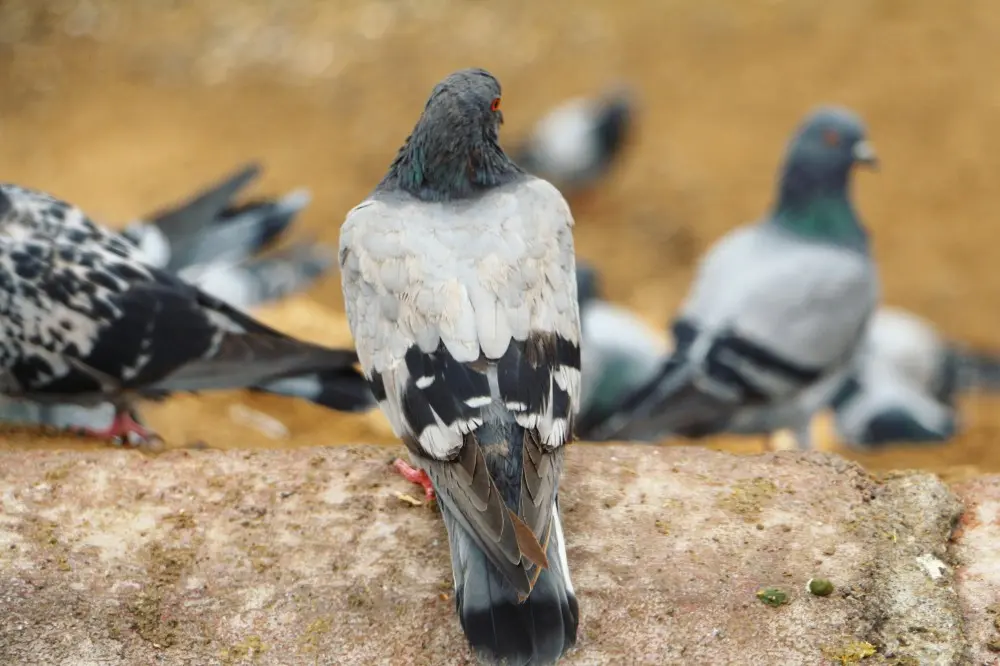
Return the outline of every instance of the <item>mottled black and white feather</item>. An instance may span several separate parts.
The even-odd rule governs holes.
[[[301,342],[270,328],[169,273],[145,264],[137,247],[119,235],[93,223],[79,209],[42,192],[11,185],[0,185],[0,394],[33,401],[93,405],[109,401],[121,407],[135,397],[166,392],[240,388],[302,372],[350,368],[357,357],[350,351],[329,349]]]

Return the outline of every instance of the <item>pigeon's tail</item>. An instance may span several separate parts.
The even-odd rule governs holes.
[[[186,341],[169,327],[177,322],[168,315],[170,309],[166,305],[161,309],[160,320],[152,321],[153,326],[162,325],[159,330],[165,338],[177,340],[174,344],[155,347],[143,373],[135,378],[136,386],[125,386],[130,389],[154,392],[193,392],[258,387],[277,380],[312,373],[339,372],[361,376],[356,367],[359,358],[354,350],[329,348],[297,339],[268,326],[236,308],[176,278],[161,275],[190,291],[165,292],[159,296],[164,300],[175,295],[187,308],[192,294],[198,298],[198,306],[207,317],[210,328],[199,340],[210,334],[211,344],[198,355],[181,364],[176,363],[180,344]]]
[[[634,114],[634,97],[631,91],[623,87],[614,91],[606,96],[598,116],[596,126],[596,134],[599,147],[601,152],[610,158],[616,154],[624,144],[628,134]]]
[[[236,307],[246,309],[276,301],[306,289],[327,272],[335,262],[334,252],[325,246],[311,243],[299,243],[264,257],[252,258],[237,264],[210,264],[206,266],[196,266],[181,273],[183,278],[208,293]]]
[[[575,643],[579,616],[578,605],[569,576],[562,529],[557,504],[547,549],[548,568],[541,571],[528,598],[520,602],[516,591],[442,504],[442,512],[450,540],[456,596],[456,608],[462,627],[473,650],[482,658],[491,662],[522,666],[532,666],[555,663]]]
[[[239,263],[246,261],[271,246],[282,237],[296,216],[309,202],[311,197],[308,191],[301,188],[275,201],[259,200],[237,206],[231,206],[222,211],[193,235],[184,238],[174,244],[179,250],[174,253],[169,267],[176,271],[187,271],[202,272],[214,266]]]
[[[695,379],[693,370],[682,356],[675,352],[661,367],[658,373],[627,397],[615,411],[602,422],[591,428],[587,438],[597,441],[618,440],[655,441],[671,434],[691,438],[699,438],[723,431],[734,412],[734,404],[731,399],[703,389]]]
[[[938,390],[936,392],[938,398],[947,404],[953,404],[955,395],[964,391],[1000,391],[1000,355],[966,348],[954,344],[949,346],[945,354],[945,359]]]
[[[288,397],[300,398],[335,411],[352,412],[367,411],[376,405],[367,380],[351,366],[336,368],[323,371],[300,374],[280,378],[254,388],[255,391]]]
[[[248,227],[247,240],[250,255],[269,247],[277,241],[291,224],[297,214],[311,203],[311,194],[307,189],[299,188],[278,199],[256,199],[237,205],[226,207],[214,221],[215,225],[235,225]]]
[[[141,248],[147,261],[160,269],[169,266],[175,270],[191,263],[187,257],[199,234],[230,206],[232,199],[254,179],[260,174],[260,166],[254,162],[244,166],[221,181],[205,189],[178,205],[155,213],[132,223],[123,230],[123,234]]]

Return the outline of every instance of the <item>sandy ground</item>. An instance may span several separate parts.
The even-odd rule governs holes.
[[[767,204],[786,136],[803,113],[820,101],[850,104],[865,116],[884,165],[881,174],[863,174],[856,187],[859,206],[873,230],[887,300],[934,319],[952,338],[998,347],[1000,272],[995,270],[995,216],[1000,165],[999,13],[989,0],[971,0],[952,6],[932,0],[783,0],[638,0],[628,3],[579,0],[482,4],[449,0],[316,3],[310,0],[247,3],[234,0],[154,2],[8,0],[0,5],[0,136],[3,179],[47,189],[116,224],[178,198],[248,159],[260,158],[268,169],[258,192],[307,185],[316,196],[302,230],[334,242],[344,213],[374,185],[411,127],[432,84],[450,70],[474,64],[491,68],[505,85],[505,141],[517,138],[546,108],[570,95],[593,92],[617,77],[635,82],[643,104],[638,133],[606,187],[576,208],[578,252],[606,272],[608,295],[637,309],[654,322],[665,322],[685,291],[698,253],[725,230],[759,215]],[[304,405],[255,397],[227,395],[151,408],[148,415],[176,447],[200,442],[219,447],[287,447],[355,441],[389,441],[380,418],[339,418]],[[921,467],[957,477],[1000,468],[994,400],[972,399],[966,411],[969,432],[947,447],[853,457],[874,468]],[[272,321],[293,332],[313,330],[327,343],[346,341],[337,276],[330,276],[309,295],[325,309],[319,314],[305,305],[271,313]],[[290,435],[275,440],[231,419],[233,405],[245,404],[284,421]],[[66,447],[74,443],[12,434],[5,445]],[[758,451],[761,442],[724,440],[713,445],[737,451]]]

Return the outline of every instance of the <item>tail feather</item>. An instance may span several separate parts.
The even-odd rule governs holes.
[[[299,243],[264,257],[251,258],[240,264],[211,264],[204,266],[195,266],[181,272],[181,277],[206,292],[236,307],[246,309],[276,301],[306,289],[329,270],[335,260],[333,252],[325,246],[309,243]]]
[[[272,245],[284,234],[298,212],[309,203],[310,196],[307,190],[297,190],[276,201],[258,202],[238,207],[231,207],[223,214],[214,218],[193,235],[184,239],[181,252],[173,254],[169,268],[176,271],[184,269],[199,271],[208,266],[243,262]]]
[[[575,645],[579,616],[578,605],[568,573],[562,531],[557,507],[553,514],[553,526],[547,549],[548,568],[541,572],[530,594],[525,601],[518,603],[518,594],[459,524],[442,505],[442,511],[450,540],[456,595],[456,609],[463,629],[471,646],[480,658],[503,664],[530,666],[554,663],[569,649]]]
[[[282,377],[256,387],[251,390],[270,394],[300,398],[335,411],[354,412],[366,411],[374,407],[376,403],[368,382],[354,366]]]
[[[956,392],[967,391],[1000,391],[1000,355],[983,351],[965,348],[952,344],[947,351],[946,368],[944,372],[945,378],[941,383],[944,388],[937,393],[948,393],[949,388]],[[954,374],[950,383],[947,378],[949,362],[953,365],[952,370]],[[943,401],[950,405],[953,400],[949,399]],[[940,395],[942,399],[950,396]]]
[[[252,199],[241,204],[228,206],[212,221],[216,226],[237,223],[243,218],[258,219],[260,220],[253,238],[254,251],[260,251],[273,245],[290,225],[297,214],[311,203],[311,195],[308,189],[299,188],[276,200],[264,199]]]
[[[193,262],[189,255],[197,248],[199,234],[228,207],[235,196],[260,174],[261,168],[258,163],[249,163],[220,182],[205,189],[183,203],[166,210],[148,216],[148,224],[162,235],[170,250],[169,262],[165,265],[173,271]]]

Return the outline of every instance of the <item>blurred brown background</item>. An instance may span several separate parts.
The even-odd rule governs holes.
[[[857,179],[858,206],[873,232],[887,300],[929,318],[953,339],[1000,348],[1000,277],[994,216],[1000,204],[1000,13],[989,0],[839,0],[835,4],[816,0],[510,0],[497,4],[471,0],[77,0],[0,1],[0,164],[3,179],[46,190],[78,204],[97,218],[117,224],[183,197],[249,159],[260,159],[267,170],[256,192],[271,193],[302,185],[311,188],[315,200],[302,217],[301,228],[334,243],[345,212],[371,190],[412,127],[433,84],[454,69],[475,65],[489,68],[504,84],[505,142],[519,137],[543,112],[571,95],[594,93],[617,78],[636,84],[642,108],[634,140],[604,187],[577,211],[577,251],[604,270],[609,297],[631,306],[661,327],[682,298],[698,254],[725,230],[759,216],[770,200],[775,171],[790,130],[811,107],[823,101],[850,105],[866,118],[883,170]],[[288,446],[374,439],[392,441],[379,415],[344,419],[307,405],[256,396],[227,395],[201,399],[184,398],[146,413],[173,446],[202,441],[211,446]],[[983,398],[965,403],[969,432],[953,445],[859,457],[874,467],[926,466],[952,475],[1000,469],[993,406]],[[334,273],[305,298],[264,313],[269,323],[330,344],[350,341],[342,318],[339,279]],[[231,418],[230,408],[242,402],[285,422],[291,437],[275,441]],[[67,446],[70,441],[11,434],[15,445]],[[718,444],[742,451],[760,450],[760,440]]]

